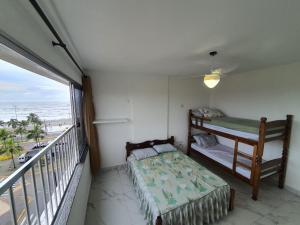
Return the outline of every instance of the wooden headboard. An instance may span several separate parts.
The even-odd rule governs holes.
[[[151,140],[139,143],[136,143],[126,142],[126,160],[128,156],[129,158],[130,153],[135,150],[137,149],[153,147],[154,145],[165,144],[169,143],[173,145],[174,145],[174,136],[172,136],[168,139],[162,140]]]

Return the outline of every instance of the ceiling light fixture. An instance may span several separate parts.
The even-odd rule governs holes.
[[[220,79],[221,71],[219,70],[213,70],[213,58],[212,60],[211,73],[209,74],[205,74],[204,76],[204,80],[203,80],[205,85],[209,88],[213,88],[219,83]],[[209,53],[212,58],[216,55],[217,55],[217,51],[213,51]]]

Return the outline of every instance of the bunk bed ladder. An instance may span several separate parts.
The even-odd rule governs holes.
[[[257,147],[258,146],[254,145],[253,152],[252,156],[243,152],[239,151],[238,146],[238,139],[235,139],[234,151],[233,166],[233,173],[236,174],[237,174],[236,169],[237,165],[239,165],[249,170],[250,170],[250,184],[254,183],[253,182],[253,180],[254,174],[256,161]],[[238,156],[249,160],[251,161],[251,166],[249,166],[239,161],[238,160]]]

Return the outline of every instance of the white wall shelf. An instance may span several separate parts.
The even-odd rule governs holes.
[[[102,119],[96,120],[92,123],[95,124],[104,124],[119,123],[126,123],[130,122],[130,119],[128,118],[117,118],[115,119]]]

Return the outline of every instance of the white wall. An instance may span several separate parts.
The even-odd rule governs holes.
[[[101,154],[101,163],[102,167],[107,167],[121,164],[125,162],[125,145],[126,141],[142,141],[146,139],[157,138],[167,138],[167,78],[154,77],[149,76],[115,75],[112,74],[102,75],[92,73],[93,92],[94,98],[96,115],[97,119],[126,118],[130,118],[130,122],[122,124],[108,124],[98,125]]]
[[[92,178],[91,176],[90,165],[89,152],[84,163],[82,172],[79,183],[77,188],[75,197],[73,201],[72,207],[68,218],[67,225],[84,225],[85,221],[86,211],[91,183]]]
[[[222,109],[227,114],[231,116],[258,119],[265,115],[269,120],[284,119],[287,114],[293,114],[294,116],[292,133],[288,164],[286,185],[291,188],[300,191],[300,148],[300,139],[298,138],[300,134],[300,62],[292,64],[269,68],[236,75],[232,75],[222,79],[220,83],[214,90],[211,96],[210,106]],[[268,144],[265,151],[269,157],[278,153],[279,146],[277,142],[273,144]]]
[[[8,35],[23,45],[27,48],[34,52],[45,60],[81,84],[80,74],[73,64],[68,58],[66,54],[62,49],[52,47],[51,41],[55,39],[41,19],[37,15],[33,8],[28,1],[12,0],[1,0],[0,15],[0,31]]]
[[[170,135],[174,135],[176,144],[182,148],[185,152],[187,148],[188,120],[188,110],[197,108],[200,106],[209,106],[209,96],[210,90],[204,86],[201,79],[183,78],[173,78],[171,77],[169,81],[169,124],[168,131]]]
[[[103,124],[97,126],[99,135],[101,156],[101,167],[109,167],[125,163],[125,145],[126,141],[140,142],[146,140],[158,138],[166,138],[167,136],[175,135],[175,139],[184,144],[186,143],[187,112],[190,107],[197,107],[203,103],[208,104],[208,94],[203,89],[201,81],[195,83],[195,79],[189,79],[183,80],[178,78],[170,79],[170,94],[168,90],[168,76],[148,76],[121,74],[116,75],[112,74],[101,74],[95,72],[91,73],[96,115],[97,119],[126,118],[130,118],[130,122],[121,124]],[[168,116],[168,106],[170,106],[170,113]],[[168,131],[168,122],[170,125]]]

